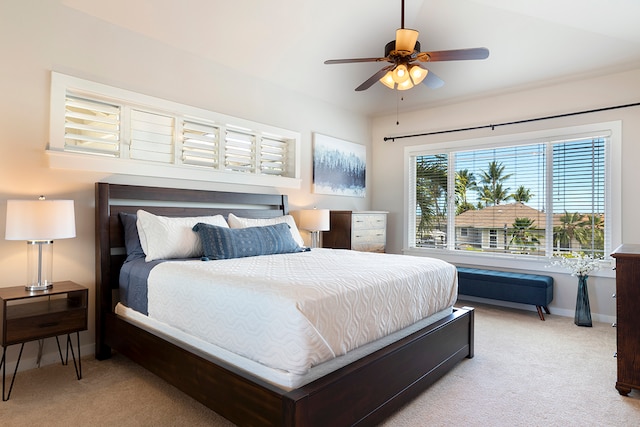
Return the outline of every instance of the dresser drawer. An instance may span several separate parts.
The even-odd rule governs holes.
[[[352,237],[352,244],[373,243],[380,243],[384,244],[386,241],[386,233],[384,229],[367,229],[363,230],[354,230]]]
[[[386,230],[386,214],[359,214],[355,213],[357,214],[353,214],[352,227],[354,231],[359,230],[367,230],[372,229],[381,230]]]

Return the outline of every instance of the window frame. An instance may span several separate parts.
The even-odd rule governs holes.
[[[410,234],[415,231],[415,157],[422,155],[446,154],[451,152],[467,150],[477,150],[547,142],[591,136],[595,134],[609,134],[609,145],[606,151],[605,168],[605,190],[607,197],[606,207],[610,249],[614,249],[622,243],[621,222],[622,215],[621,172],[622,121],[617,121],[604,122],[487,137],[409,146],[404,147],[404,176],[403,253],[411,255],[426,256],[443,259],[457,265],[482,265],[488,267],[498,267],[540,271],[543,267],[551,272],[566,273],[563,269],[549,265],[549,257],[519,256],[515,254],[458,251],[447,248],[427,248],[412,246],[415,237]],[[611,259],[604,259],[602,268],[591,275],[614,278],[614,274],[608,266],[612,265]],[[454,216],[448,216],[449,242],[455,241]],[[448,173],[449,189],[455,185],[455,173]],[[448,199],[455,198],[455,193],[451,191],[448,195]]]
[[[210,111],[66,75],[52,71],[51,76],[50,118],[50,139],[46,150],[51,168],[79,170],[150,177],[179,179],[287,188],[301,188],[300,154],[301,138],[300,133]],[[141,110],[146,113],[166,115],[176,118],[175,133],[182,132],[182,121],[211,124],[217,126],[221,135],[227,129],[244,129],[257,135],[259,140],[272,138],[276,135],[286,139],[290,149],[287,156],[289,176],[284,176],[261,172],[264,168],[259,156],[264,148],[260,142],[256,143],[254,154],[257,162],[254,172],[241,172],[230,170],[224,166],[224,141],[217,147],[221,161],[216,168],[180,162],[182,143],[181,136],[174,136],[174,162],[166,163],[132,159],[129,154],[131,134],[131,128],[122,128],[121,152],[124,157],[102,156],[95,153],[85,153],[65,149],[65,121],[66,99],[68,93],[107,103],[115,102],[122,106],[122,120],[126,119],[132,109]]]

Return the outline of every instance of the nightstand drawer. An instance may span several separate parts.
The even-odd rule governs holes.
[[[9,345],[39,339],[60,335],[87,329],[87,318],[86,307],[71,307],[68,299],[40,302],[36,304],[13,305],[7,314],[6,327],[5,345]]]

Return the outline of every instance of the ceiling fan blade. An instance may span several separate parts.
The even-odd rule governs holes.
[[[383,77],[389,70],[393,69],[393,64],[392,66],[388,66],[381,69],[355,89],[355,91],[363,91],[369,88]]]
[[[427,75],[422,82],[425,85],[431,89],[436,89],[441,87],[444,85],[444,81],[430,70],[429,69]]]
[[[484,48],[474,48],[425,52],[421,52],[417,55],[416,59],[422,62],[453,61],[456,60],[475,60],[486,59],[489,55],[489,49],[482,47]]]
[[[324,64],[337,64],[352,63],[369,62],[373,62],[388,61],[388,58],[384,57],[381,58],[362,58],[342,59],[325,60]]]

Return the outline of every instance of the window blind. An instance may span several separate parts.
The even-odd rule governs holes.
[[[482,149],[462,149],[436,154],[412,154],[413,169],[409,172],[415,176],[411,198],[413,206],[408,223],[415,224],[408,242],[416,247],[442,248],[470,253],[505,253],[516,256],[550,256],[555,252],[587,252],[597,257],[608,255],[610,237],[607,215],[607,179],[606,148],[609,143],[609,137],[600,135],[568,139],[556,139],[543,142],[496,146]]]

